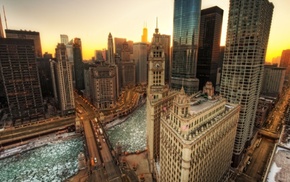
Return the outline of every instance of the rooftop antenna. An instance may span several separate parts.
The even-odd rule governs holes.
[[[1,14],[0,15],[0,38],[4,38],[4,35],[2,23]]]
[[[4,5],[3,4],[3,9],[4,17],[6,28],[7,30],[8,28],[6,16]]]
[[[156,17],[156,24],[155,33],[158,33],[158,17]]]

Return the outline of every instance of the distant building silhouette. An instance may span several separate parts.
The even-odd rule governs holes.
[[[199,80],[199,89],[200,91],[207,81],[211,81],[215,87],[216,86],[217,72],[219,59],[220,49],[220,41],[222,28],[223,10],[216,6],[201,10],[200,26],[199,45],[198,53],[197,68],[197,77]]]
[[[196,1],[188,0],[179,1],[181,0],[174,0],[173,31],[173,42],[172,63],[171,84],[171,88],[179,90],[183,86],[186,93],[191,94],[198,91],[199,85],[199,81],[196,77],[197,51],[198,53],[199,28],[200,15],[201,7],[201,0],[194,0]]]
[[[120,38],[114,37],[115,52],[117,54],[121,57],[121,53],[123,49],[123,43],[126,42],[126,38]]]
[[[245,147],[249,146],[251,140],[253,136],[253,130],[257,106],[262,83],[264,67],[265,57],[268,41],[274,5],[267,0],[254,0],[250,1],[238,0],[230,0],[229,17],[228,23],[226,44],[222,72],[222,76],[220,94],[224,97],[231,103],[239,103],[241,106],[240,116],[235,143],[232,167],[237,167],[242,158]]]
[[[43,101],[37,67],[35,54],[34,49],[34,44],[33,40],[23,39],[4,38],[0,38],[0,74],[1,76],[0,81],[3,85],[5,94],[7,99],[9,110],[13,123],[23,122],[37,120],[44,117],[44,112]]]
[[[108,48],[107,46],[108,50],[108,58],[104,60],[107,60],[108,63],[111,64],[115,65],[115,61],[114,58],[115,60],[114,51],[113,39],[111,33],[109,33],[108,38]]]
[[[104,50],[97,50],[96,49],[95,54],[96,61],[106,61],[106,56],[105,58],[103,52],[104,54]]]
[[[143,29],[143,33],[141,37],[141,42],[146,43],[148,43],[148,30],[146,26],[144,26]]]
[[[290,49],[286,49],[288,50],[283,50],[281,57],[280,63],[280,67],[285,67],[286,69],[286,79],[290,79]]]
[[[19,30],[15,30],[5,29],[6,38],[26,39],[32,39],[34,42],[34,46],[35,54],[36,58],[41,58],[42,56],[42,49],[40,37],[40,33],[38,32],[33,31]]]

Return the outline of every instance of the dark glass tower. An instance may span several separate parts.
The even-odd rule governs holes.
[[[207,81],[211,81],[215,87],[216,85],[217,73],[219,57],[220,49],[220,40],[222,27],[223,11],[220,7],[215,6],[215,7],[208,8],[201,11],[200,27],[199,46],[198,54],[197,69],[197,77],[199,80],[199,90],[202,90],[203,86],[205,85]]]
[[[171,86],[174,89],[179,89],[183,86],[186,93],[191,94],[197,91],[199,86],[199,81],[196,77],[196,68],[198,47],[199,33],[199,26],[201,7],[201,0],[174,0],[174,9],[173,32],[173,56],[172,63]]]

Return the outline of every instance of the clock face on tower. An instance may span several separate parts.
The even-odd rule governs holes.
[[[155,62],[153,65],[154,68],[157,69],[161,69],[162,65],[161,62]]]

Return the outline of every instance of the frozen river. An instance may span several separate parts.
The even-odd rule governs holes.
[[[122,146],[122,150],[125,151],[130,152],[134,152],[138,150],[144,150],[146,147],[146,104],[144,104],[144,105],[131,114],[126,121],[120,124],[113,127],[107,131],[108,136],[111,143],[114,148],[115,148],[118,143]]]
[[[44,181],[63,181],[73,175],[78,171],[78,154],[84,151],[83,142],[82,138],[78,137],[74,138],[62,141],[62,140],[31,150],[22,153],[17,155],[0,160],[0,182],[29,182],[33,181],[37,182]]]

